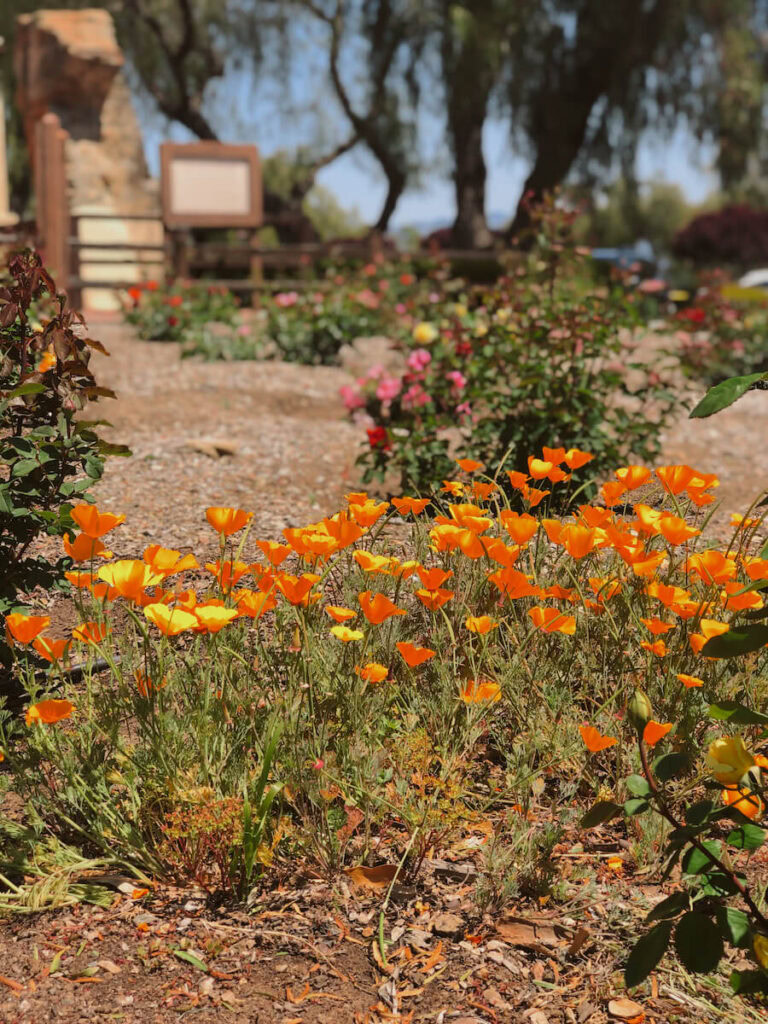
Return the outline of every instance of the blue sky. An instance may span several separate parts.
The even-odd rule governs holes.
[[[312,92],[323,71],[309,59],[301,71],[286,82],[254,86],[252,77],[234,72],[211,86],[206,102],[222,141],[256,143],[263,155],[315,141],[322,152],[338,141],[344,129],[334,103]],[[680,184],[691,202],[699,202],[719,184],[711,169],[713,148],[698,143],[682,125],[670,140],[649,138],[640,146],[637,168],[639,181],[659,179]],[[448,157],[441,144],[441,126],[434,114],[420,118],[421,149],[430,156],[418,186],[403,194],[390,224],[395,229],[414,224],[451,223],[455,210]],[[385,194],[385,180],[374,160],[360,146],[320,172],[317,181],[331,191],[345,208],[356,208],[364,223],[375,221]],[[512,216],[529,166],[526,159],[512,150],[506,124],[488,121],[484,133],[484,149],[488,171],[486,213]],[[159,119],[147,102],[137,97],[151,173],[158,174],[158,145],[165,137],[182,141],[192,138],[184,129]]]

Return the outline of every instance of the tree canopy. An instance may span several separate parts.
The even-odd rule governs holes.
[[[632,188],[638,144],[650,132],[672,132],[683,120],[696,137],[714,143],[723,191],[734,195],[759,179],[766,155],[763,110],[766,94],[765,36],[768,23],[768,0],[422,0],[149,0],[105,0],[135,77],[163,115],[201,138],[227,137],[227,121],[217,113],[214,85],[240,69],[257,81],[288,82],[306,66],[310,49],[320,70],[314,87],[318,130],[297,153],[289,190],[267,191],[265,209],[277,221],[295,219],[299,236],[303,204],[319,170],[353,149],[364,151],[379,165],[387,190],[374,228],[385,231],[401,196],[439,156],[450,169],[457,203],[452,237],[458,245],[483,246],[493,241],[485,217],[486,164],[483,149],[484,129],[491,119],[506,125],[511,148],[530,161],[524,192],[539,195],[565,182],[590,187],[621,177]],[[30,0],[0,8],[0,32],[12,43],[15,15],[37,6]],[[442,143],[437,154],[424,139],[425,118],[440,125]],[[510,237],[525,223],[525,208],[515,196],[516,208],[510,203]],[[94,0],[64,0],[68,6],[94,6]],[[3,78],[9,86],[9,56],[3,58]]]

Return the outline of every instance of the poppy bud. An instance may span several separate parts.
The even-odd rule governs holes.
[[[644,692],[636,689],[628,705],[627,712],[628,719],[637,732],[642,734],[646,726],[653,716],[652,706],[650,700]]]
[[[763,969],[768,969],[768,936],[761,934],[755,934],[753,941],[753,952],[758,963]]]
[[[747,750],[743,738],[739,735],[734,736],[724,736],[717,739],[710,744],[707,754],[707,768],[717,781],[724,785],[735,785],[755,764],[755,760]]]

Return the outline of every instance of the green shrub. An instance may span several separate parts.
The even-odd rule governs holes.
[[[547,221],[541,226],[539,244],[526,263],[492,289],[472,296],[473,308],[448,302],[434,307],[428,323],[417,324],[402,351],[408,368],[400,377],[388,377],[379,367],[372,377],[358,381],[358,390],[344,388],[344,401],[354,414],[367,413],[369,448],[360,458],[366,480],[399,478],[402,488],[424,488],[430,481],[454,475],[454,457],[467,456],[507,469],[526,471],[528,452],[543,445],[586,448],[595,455],[594,474],[603,476],[612,466],[633,460],[651,460],[658,454],[662,429],[678,401],[659,351],[646,361],[634,357],[635,329],[641,324],[635,303],[619,288],[586,287],[578,253],[549,238]]]
[[[191,329],[213,322],[229,324],[236,324],[239,305],[235,296],[226,289],[207,284],[203,281],[195,282],[174,282],[168,289],[153,281],[129,288],[123,310],[126,322],[136,327],[139,337],[146,340],[167,341],[181,341]]]
[[[0,566],[0,616],[25,606],[25,595],[36,587],[62,587],[67,559],[54,562],[32,552],[33,543],[41,536],[76,532],[69,512],[76,502],[88,502],[90,485],[101,476],[106,454],[129,454],[127,449],[101,441],[95,430],[99,422],[75,418],[90,402],[102,397],[115,397],[111,391],[98,386],[88,366],[91,349],[105,351],[99,342],[79,335],[77,314],[67,309],[65,295],[56,295],[55,284],[42,266],[38,255],[29,251],[12,257],[9,263],[10,282],[0,290]],[[45,293],[52,299],[55,312],[37,331],[30,326],[29,307]],[[8,645],[0,641],[0,672],[5,672],[5,683],[0,675],[0,695],[7,687],[7,671],[11,656]]]

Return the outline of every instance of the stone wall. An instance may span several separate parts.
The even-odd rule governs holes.
[[[40,10],[19,17],[14,56],[17,90],[16,100],[22,113],[27,141],[34,162],[35,125],[46,112],[56,113],[68,135],[65,162],[71,214],[104,214],[106,219],[79,221],[80,240],[94,243],[93,249],[81,251],[81,277],[89,279],[132,281],[157,272],[143,274],[132,251],[130,263],[105,266],[87,262],[95,257],[99,242],[153,242],[162,241],[157,183],[150,179],[145,162],[140,128],[123,70],[124,60],[116,40],[112,19],[107,11],[100,9],[77,10]],[[118,302],[111,292],[87,288],[83,305],[101,308],[114,308]],[[156,222],[142,223],[107,218],[115,214],[150,214],[159,218]],[[116,251],[100,250],[102,254],[121,255]]]

